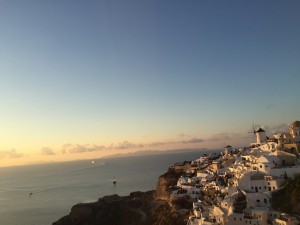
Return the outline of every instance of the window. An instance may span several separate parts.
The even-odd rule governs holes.
[[[261,189],[261,187],[258,188]]]
[[[264,189],[267,189],[266,185],[265,187],[264,185]]]
[[[236,218],[234,216],[234,221],[236,221]]]
[[[265,197],[264,202],[265,203],[267,203],[267,199]],[[271,215],[272,217],[272,214]]]

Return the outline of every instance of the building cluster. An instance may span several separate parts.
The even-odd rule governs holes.
[[[223,225],[229,224],[248,225],[296,225],[300,224],[300,216],[285,214],[272,208],[271,203],[272,193],[277,191],[283,187],[286,179],[296,177],[300,172],[300,163],[299,159],[300,145],[300,121],[294,121],[290,127],[290,134],[282,133],[274,135],[274,138],[268,138],[264,130],[260,128],[254,132],[256,136],[256,142],[246,148],[237,150],[230,146],[226,146],[222,153],[206,154],[191,162],[186,162],[174,165],[175,170],[185,170],[185,175],[179,178],[178,182],[171,195],[171,199],[175,200],[181,197],[192,199],[193,209],[186,225],[214,225],[218,224]]]

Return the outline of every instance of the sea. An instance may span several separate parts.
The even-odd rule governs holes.
[[[143,191],[154,190],[158,181],[158,177],[167,171],[168,167],[177,162],[181,162],[187,160],[193,160],[210,151],[195,151],[175,153],[170,153],[142,156],[133,156],[127,157],[77,161],[58,163],[31,165],[12,167],[6,167],[0,168],[0,225],[50,225],[70,212],[72,206],[78,203],[84,203],[97,201],[101,197],[108,195],[117,194],[121,196],[127,195],[134,191]],[[117,185],[113,185],[114,176],[117,181]]]

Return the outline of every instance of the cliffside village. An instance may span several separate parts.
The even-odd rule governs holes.
[[[185,175],[180,177],[175,187],[172,187],[171,199],[175,200],[181,197],[187,197],[193,200],[193,210],[188,220],[187,225],[214,225],[218,224],[223,225],[229,224],[250,225],[296,225],[300,224],[300,215],[286,214],[272,208],[271,203],[272,193],[277,191],[283,187],[285,180],[300,175],[300,121],[296,121],[290,124],[289,133],[279,133],[270,138],[266,137],[266,132],[261,128],[254,131],[257,141],[246,148],[237,150],[230,146],[226,146],[223,152],[204,155],[197,159],[191,162],[178,163],[171,166],[178,171],[184,171]]]

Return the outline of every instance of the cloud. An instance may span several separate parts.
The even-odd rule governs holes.
[[[178,136],[183,139],[186,138],[191,138],[191,135],[183,134],[185,133],[180,133]]]
[[[108,146],[100,145],[91,145],[69,144],[65,144],[63,145],[61,150],[62,154],[71,153],[79,153],[96,151],[109,150],[117,149],[118,150],[123,150],[135,148],[153,147],[157,147],[172,144],[177,144],[182,143],[186,144],[199,143],[205,141],[202,139],[193,137],[189,135],[181,134],[180,133],[180,137],[184,137],[184,139],[179,141],[153,142],[148,144],[138,143],[140,144],[130,142],[126,140],[117,144],[112,144]],[[42,149],[43,153],[51,153],[51,149],[45,148],[46,149]]]
[[[278,124],[280,125],[270,126],[272,127],[268,126],[264,126],[262,127],[266,132],[267,135],[272,135],[282,132],[289,132],[289,125],[287,124]]]
[[[106,147],[101,145],[102,146],[96,145],[92,145],[86,144],[88,145],[72,144],[64,144],[62,150],[60,151],[64,154],[65,153],[81,153],[86,152],[101,151],[106,149]]]
[[[153,147],[162,146],[167,144],[170,142],[154,142],[149,144],[146,146]]]
[[[44,155],[55,155],[55,153],[51,148],[47,147],[43,147],[41,150],[41,154]]]
[[[137,147],[140,148],[144,147],[145,145],[141,143],[140,144],[139,143]]]
[[[12,149],[8,151],[0,151],[0,159],[7,158],[20,158],[24,156],[24,154],[23,153],[19,153],[14,149]]]
[[[151,147],[164,146],[162,145],[177,144],[181,143],[188,144],[199,143],[204,141],[206,141],[200,138],[193,137],[190,135],[183,134],[179,134],[179,137],[184,140],[177,141],[161,142],[154,142],[147,145],[147,146]]]
[[[120,143],[116,146],[115,145],[115,149],[124,149],[135,148],[139,147],[140,148],[144,147],[144,144],[136,144],[126,141],[124,141]]]
[[[193,136],[188,134],[181,133],[180,132],[179,137],[181,140],[182,141],[176,142],[174,143],[185,143],[187,144],[192,143],[190,144],[195,143],[199,143],[205,141],[205,140],[200,138],[194,137]]]
[[[240,133],[236,133],[222,132],[224,133],[219,133],[214,135],[211,137],[206,140],[208,141],[222,141],[233,140],[239,138],[244,138]]]
[[[132,143],[128,141],[125,141],[121,142],[116,145],[112,144],[108,146],[100,145],[92,144],[94,145],[86,144],[88,145],[72,144],[64,144],[62,147],[61,151],[63,154],[70,153],[77,153],[90,152],[107,150],[118,149],[122,149],[137,148],[141,148],[145,146],[144,144],[138,144]]]
[[[204,141],[203,139],[197,138],[191,138],[187,140],[184,140],[180,143],[200,143]]]

